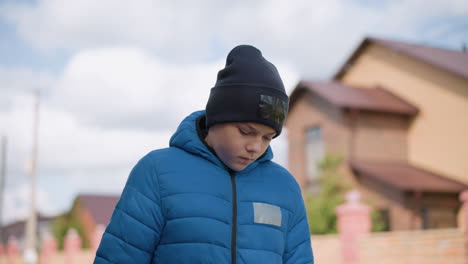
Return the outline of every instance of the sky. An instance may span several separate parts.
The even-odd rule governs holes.
[[[7,167],[2,223],[8,223],[26,217],[29,204],[29,175],[33,138],[34,94],[38,91],[40,95],[37,172],[38,182],[38,207],[42,214],[51,216],[68,211],[77,194],[120,194],[130,171],[138,160],[152,150],[168,146],[169,139],[181,120],[190,113],[204,108],[218,71],[224,66],[226,54],[238,44],[251,44],[260,49],[265,57],[276,65],[289,94],[300,79],[317,80],[329,80],[365,37],[369,36],[443,48],[460,50],[463,44],[468,44],[468,2],[464,0],[352,0],[228,1],[206,0],[193,1],[121,0],[0,0],[0,133],[7,141]],[[286,131],[272,142],[276,162],[287,167]]]

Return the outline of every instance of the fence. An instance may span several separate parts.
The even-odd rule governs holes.
[[[312,237],[312,244],[314,251],[316,263],[337,264],[372,264],[376,263],[383,264],[421,264],[468,264],[468,191],[464,191],[459,197],[463,204],[463,218],[465,225],[464,229],[460,228],[392,232],[370,233],[370,209],[359,202],[359,197],[355,192],[350,195],[346,204],[342,205],[337,208],[339,234],[322,236],[317,235]]]
[[[421,263],[428,264],[466,264],[465,260],[464,235],[462,229],[442,229],[438,230],[411,231],[401,232],[392,232],[371,234],[360,239],[359,246],[360,264],[372,264],[376,263],[383,264],[397,263],[406,264],[417,264]]]
[[[50,235],[45,235],[41,245],[42,245],[38,260],[39,264],[83,264],[92,263],[94,259],[95,253],[100,242],[104,229],[103,227],[98,226],[95,231],[91,243],[91,249],[82,249],[82,243],[81,239],[75,230],[70,229],[64,239],[64,250],[60,252],[58,250],[58,245],[56,239]],[[0,244],[0,264],[24,264],[23,260],[19,250],[18,244],[15,238],[10,238],[5,250]]]
[[[341,248],[339,235],[317,235],[312,237],[312,244],[314,256],[315,263],[320,264],[341,264],[341,254],[340,256]]]

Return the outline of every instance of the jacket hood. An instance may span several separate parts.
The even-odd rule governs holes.
[[[170,147],[176,147],[184,150],[188,152],[199,156],[203,158],[224,169],[228,169],[228,167],[211,151],[200,138],[198,134],[196,122],[198,118],[205,114],[204,110],[200,111],[196,111],[187,117],[181,122],[176,131],[172,136],[169,143]],[[266,152],[258,159],[243,170],[241,171],[244,172],[249,171],[255,167],[259,164],[263,162],[270,161],[273,157],[273,153],[269,145]]]

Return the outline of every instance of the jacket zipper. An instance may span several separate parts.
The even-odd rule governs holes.
[[[230,171],[231,182],[232,188],[232,224],[231,245],[231,262],[232,264],[236,264],[236,243],[237,223],[237,198],[235,177],[235,173],[234,171]]]

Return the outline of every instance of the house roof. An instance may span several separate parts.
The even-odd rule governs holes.
[[[111,217],[114,209],[119,199],[119,196],[105,195],[84,195],[82,194],[77,197],[81,203],[82,207],[86,208],[89,212],[97,224],[101,224],[105,226],[109,223]]]
[[[23,237],[25,229],[26,221],[27,220],[20,220],[13,222],[3,226],[2,229],[2,237],[0,237],[0,242],[6,243],[11,236],[17,238],[15,239],[19,239]],[[37,221],[40,223],[46,223],[51,221],[57,216],[45,216],[41,214],[38,214]]]
[[[406,163],[400,162],[386,162],[364,161],[357,161],[355,160],[350,162],[351,168],[360,175],[368,176],[395,187],[404,191],[442,192],[459,192],[468,189],[468,185],[465,184],[427,170],[422,169]]]
[[[301,81],[291,95],[291,110],[301,93],[298,89],[306,89],[311,91],[333,104],[343,108],[349,108],[366,110],[393,113],[411,115],[415,115],[419,112],[418,108],[384,88],[380,87],[372,88],[358,88],[345,85],[337,81],[323,82]]]
[[[443,49],[421,45],[418,45],[400,42],[368,37],[364,39],[358,47],[339,70],[335,75],[333,79],[337,80],[340,79],[353,64],[354,62],[370,44],[377,44],[385,47],[397,53],[400,53],[452,73],[468,80],[468,52]]]

